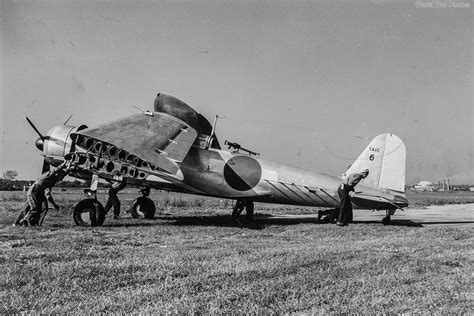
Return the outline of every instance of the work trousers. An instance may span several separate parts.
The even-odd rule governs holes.
[[[109,190],[108,198],[107,202],[105,206],[105,211],[107,214],[109,210],[113,207],[113,214],[117,216],[121,215],[120,214],[120,210],[121,204],[115,192],[110,192]]]
[[[340,200],[340,206],[339,211],[338,222],[345,224],[352,222],[353,218],[353,212],[351,200],[349,193],[351,191],[349,186],[345,185],[343,187],[339,187],[338,192],[338,193]]]
[[[42,213],[48,209],[48,204],[46,198],[43,196],[39,196],[35,194],[30,194],[32,195],[27,195],[27,200],[21,210],[15,222],[16,225],[18,225],[22,219],[28,219],[31,225],[35,226],[39,224],[39,222]]]

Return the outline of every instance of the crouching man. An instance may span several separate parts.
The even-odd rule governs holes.
[[[64,163],[55,170],[43,173],[30,187],[27,193],[27,200],[24,206],[16,220],[14,225],[33,226],[41,225],[40,219],[42,213],[48,211],[48,201],[57,209],[59,209],[59,205],[54,200],[51,194],[51,190],[54,185],[65,177],[70,172],[68,163]]]

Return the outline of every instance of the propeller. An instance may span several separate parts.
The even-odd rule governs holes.
[[[43,151],[44,146],[44,142],[47,138],[47,136],[43,135],[36,127],[32,121],[31,121],[27,116],[26,119],[30,125],[35,131],[39,136],[39,137],[35,142],[35,146],[41,151]]]
[[[42,136],[42,134],[36,127],[28,117],[26,117],[26,119],[31,126],[36,132],[40,137],[42,141],[43,140],[46,138],[43,134]]]
[[[72,113],[66,121],[65,121],[63,125],[65,126],[69,121],[72,117],[73,116]]]
[[[39,137],[35,142],[36,147],[41,151],[43,151],[44,145],[44,141],[48,139],[48,137],[42,134],[36,127],[31,120],[27,117],[26,118],[26,119],[30,125],[35,131],[39,136]],[[50,166],[47,162],[45,158],[43,161],[42,170],[42,174],[50,171]]]

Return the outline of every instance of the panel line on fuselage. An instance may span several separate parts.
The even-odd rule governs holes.
[[[284,192],[277,187],[277,186],[270,182],[270,180],[264,180],[268,183],[273,187],[287,198],[292,201],[294,200]]]
[[[301,199],[305,202],[306,202],[306,199],[297,194],[297,193],[290,188],[287,184],[283,183],[280,183],[285,187],[291,192]],[[294,187],[294,184],[293,185]],[[311,202],[311,199],[310,200]]]
[[[312,201],[317,201],[316,199],[312,198],[312,196],[303,191],[303,190],[296,185],[294,184],[292,184],[294,187],[300,191]],[[313,193],[318,199],[323,201],[325,203],[329,205],[326,201],[313,192]],[[304,187],[309,191],[307,192],[311,192],[307,187],[303,186]]]
[[[318,198],[322,201],[329,206],[331,206],[331,204],[327,202],[327,201],[317,194],[315,190],[313,190],[306,186],[303,186],[311,193],[312,193]]]
[[[323,192],[332,199],[338,204],[340,203],[340,202],[324,190],[325,189],[319,188],[319,190],[321,190]]]

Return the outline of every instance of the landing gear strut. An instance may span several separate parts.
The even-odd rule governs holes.
[[[253,220],[254,210],[254,205],[253,201],[249,200],[238,199],[233,209],[232,216],[233,219],[238,221],[239,217],[241,213],[244,209],[245,207],[246,213],[246,219],[249,221]]]
[[[141,188],[140,191],[142,195],[133,201],[130,208],[130,213],[133,218],[138,218],[153,219],[156,211],[156,208],[154,202],[148,198],[150,192],[150,188],[149,187],[145,188]]]

